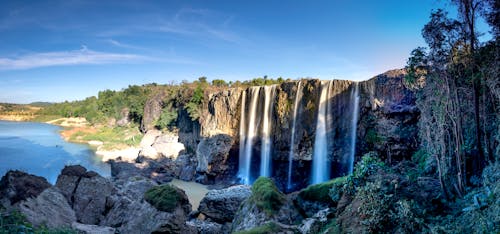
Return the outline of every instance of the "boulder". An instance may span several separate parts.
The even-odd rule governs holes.
[[[70,227],[72,223],[76,221],[75,212],[72,210],[67,201],[57,188],[53,187],[45,190],[35,198],[29,198],[25,201],[20,202],[18,208],[21,213],[25,216],[28,222],[38,227],[44,225],[50,228],[66,228]]]
[[[190,206],[187,200],[183,203],[179,203],[172,212],[168,212],[160,211],[144,200],[144,193],[157,184],[149,179],[134,177],[124,183],[119,189],[117,193],[111,196],[107,203],[107,207],[109,211],[105,219],[101,221],[100,225],[114,227],[121,233],[195,233],[196,231],[186,225],[187,218],[190,211]]]
[[[232,221],[242,202],[246,199],[251,195],[251,191],[249,186],[243,185],[239,185],[219,190],[213,190],[209,191],[201,201],[198,210],[207,217],[219,223],[230,222]]]
[[[223,231],[223,225],[218,223],[206,221],[204,220],[194,219],[187,222],[188,227],[189,226],[194,228],[193,229],[197,230],[198,233],[207,234],[212,234],[229,233],[229,230]]]
[[[112,234],[116,233],[116,229],[110,227],[93,225],[85,224],[75,222],[71,224],[71,228],[77,231],[78,233],[83,234],[97,234],[95,233],[102,234]]]
[[[66,166],[62,171],[57,180],[56,187],[60,189],[72,208],[75,210],[77,221],[86,224],[98,224],[104,217],[106,209],[105,206],[107,197],[111,195],[115,190],[113,184],[107,179],[102,177],[96,173],[91,171],[87,171],[83,166]]]
[[[156,138],[160,136],[162,132],[156,129],[151,129],[150,131],[149,129],[143,137],[140,143],[140,147],[145,147],[152,146],[155,142]]]
[[[142,147],[138,154],[140,157],[144,157],[153,159],[157,159],[159,155],[157,150],[151,146],[146,146]]]
[[[234,142],[234,139],[228,135],[223,134],[219,134],[214,136],[202,139],[197,148],[196,152],[197,162],[198,162],[196,170],[198,173],[207,174],[213,177],[223,177],[228,175],[224,174],[227,172],[229,165],[228,167],[229,152]]]
[[[15,171],[10,170],[4,175],[0,181],[0,202],[4,207],[8,207],[18,202],[26,200],[26,199],[36,197],[46,189],[52,186],[45,178],[38,176],[33,175],[20,171],[15,170]]]

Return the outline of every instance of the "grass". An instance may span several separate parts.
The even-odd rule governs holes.
[[[331,189],[334,187],[342,187],[345,183],[347,180],[347,176],[342,177],[336,178],[326,182],[317,184],[311,185],[301,191],[300,191],[299,195],[302,199],[306,200],[320,202],[325,203],[329,203],[333,202],[329,194]]]
[[[103,142],[102,149],[107,150],[117,149],[121,149],[132,146],[138,146],[142,139],[142,135],[136,127],[133,126],[129,127],[102,127],[94,131],[77,131],[70,136],[69,139],[70,141],[81,142],[95,141],[99,141]]]
[[[147,191],[144,196],[145,200],[156,208],[161,211],[169,212],[173,212],[176,208],[177,204],[181,198],[177,190],[170,185],[166,184],[164,185],[156,186]]]
[[[264,225],[253,228],[252,229],[235,232],[234,234],[270,234],[279,232],[281,229],[276,223],[272,222],[269,222],[265,224]]]
[[[263,210],[266,214],[270,216],[279,210],[286,200],[285,195],[281,192],[279,190],[271,179],[266,177],[259,177],[254,183],[252,187],[252,191],[251,200],[256,204],[259,209]]]

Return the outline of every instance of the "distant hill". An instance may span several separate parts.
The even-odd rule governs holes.
[[[36,107],[44,107],[49,106],[55,104],[51,102],[33,102],[29,104],[28,105]]]

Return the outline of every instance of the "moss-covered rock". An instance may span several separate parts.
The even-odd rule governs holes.
[[[189,203],[188,199],[185,193],[181,190],[169,184],[164,185],[156,186],[148,190],[144,195],[144,199],[158,210],[166,212],[173,212],[177,206],[182,206]]]
[[[275,184],[270,178],[264,177],[259,177],[254,183],[252,187],[252,193],[251,198],[258,208],[264,211],[267,215],[271,215],[278,211],[285,202],[286,198],[284,194],[277,188]]]
[[[299,196],[301,199],[318,202],[326,203],[334,205],[334,200],[331,199],[330,194],[330,190],[335,187],[339,192],[341,187],[342,188],[347,180],[347,176],[342,177],[336,178],[326,182],[312,185],[308,186],[306,189],[299,191]]]

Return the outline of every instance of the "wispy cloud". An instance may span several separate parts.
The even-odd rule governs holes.
[[[169,16],[171,17],[155,14],[143,14],[141,20],[137,20],[129,24],[125,27],[118,27],[97,33],[97,37],[114,37],[126,35],[136,35],[143,32],[150,33],[164,33],[187,37],[196,39],[207,38],[225,41],[232,43],[240,43],[243,39],[235,33],[228,29],[235,16],[226,15],[207,9],[180,8],[175,14]],[[139,22],[147,22],[147,24],[141,23]]]
[[[100,64],[121,63],[137,61],[151,60],[151,58],[145,56],[133,54],[129,54],[111,53],[95,51],[88,49],[84,46],[80,50],[37,53],[28,54],[12,58],[5,58],[0,57],[0,70],[21,70],[41,67],[88,64]]]
[[[118,47],[128,49],[145,50],[145,48],[143,47],[133,45],[125,43],[112,39],[109,39],[105,41],[112,45]]]

